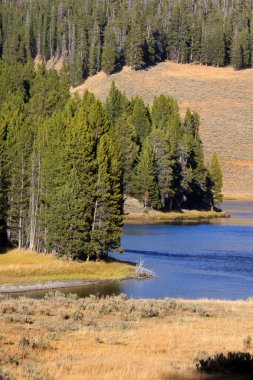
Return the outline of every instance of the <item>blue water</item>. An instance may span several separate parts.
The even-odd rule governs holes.
[[[64,293],[77,293],[81,298],[92,294],[107,295],[125,293],[130,297],[137,298],[151,298],[180,297],[192,299],[197,298],[240,299],[246,299],[253,296],[253,203],[229,201],[223,203],[223,209],[231,214],[231,219],[211,220],[205,224],[189,224],[175,225],[169,224],[139,225],[125,225],[122,240],[122,245],[125,250],[123,254],[113,254],[112,256],[118,259],[138,263],[143,260],[145,266],[155,272],[156,277],[146,280],[132,280],[81,287],[61,289]],[[28,295],[32,297],[43,297],[47,291],[40,292],[29,292]]]
[[[168,297],[201,298],[244,299],[253,295],[253,226],[246,226],[215,224],[201,225],[161,225],[125,225],[122,243],[125,250],[124,260],[135,262],[144,261],[146,267],[153,270],[158,276],[154,279],[142,281],[128,281],[122,285],[122,289],[129,297],[140,298],[159,298]]]
[[[214,220],[206,224],[173,225],[169,224],[139,225],[125,225],[122,245],[125,250],[122,259],[133,262],[144,261],[146,267],[154,271],[157,277],[153,279],[142,281],[128,281],[122,284],[121,290],[130,297],[139,298],[158,298],[169,297],[198,298],[243,299],[253,296],[253,203],[245,202],[230,201],[223,204],[223,208],[231,214],[231,219]]]

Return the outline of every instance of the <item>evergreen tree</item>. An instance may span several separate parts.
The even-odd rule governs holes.
[[[0,124],[0,248],[1,248],[6,245],[7,241],[7,221],[6,212],[7,208],[6,193],[6,185],[4,161],[5,146],[6,128],[6,124],[1,121]]]
[[[172,10],[170,21],[168,36],[168,49],[169,55],[171,59],[178,63],[184,63],[189,62],[190,52],[190,38],[189,15],[187,11],[187,8],[184,3],[179,3],[174,6]]]
[[[127,37],[127,43],[126,41],[127,46],[126,51],[126,61],[129,66],[135,70],[137,70],[141,69],[144,65],[145,64],[144,59],[144,45],[145,47],[143,33],[141,29],[140,24],[135,23],[131,25],[131,27],[130,32]]]
[[[106,31],[105,36],[105,42],[103,47],[102,60],[102,70],[108,75],[112,74],[117,68],[119,57],[119,53],[115,35],[112,28],[108,28]]]
[[[251,66],[251,55],[252,49],[250,45],[250,35],[244,30],[237,34],[237,35],[234,40],[234,42],[232,48],[232,63],[233,67],[237,70],[243,69]]]
[[[133,191],[134,170],[138,157],[139,148],[137,144],[137,136],[136,131],[133,125],[129,121],[125,115],[122,115],[117,121],[115,125],[115,132],[117,136],[120,146],[121,155],[122,155],[123,174],[124,192],[129,195],[131,195]]]
[[[102,136],[99,143],[97,159],[98,163],[98,167],[97,182],[96,186],[92,228],[91,235],[91,244],[92,248],[95,253],[98,260],[102,257],[107,256],[109,251],[116,250],[120,247],[120,239],[122,231],[123,221],[122,217],[123,211],[122,171],[122,166],[121,162],[120,149],[116,136],[112,131],[106,135]]]
[[[112,46],[110,44],[106,44],[104,47],[102,55],[102,70],[108,75],[114,73],[117,67],[117,54],[114,50]]]
[[[160,196],[163,210],[169,210],[172,208],[172,204],[175,192],[174,185],[174,165],[175,163],[172,150],[169,142],[168,135],[165,131],[157,129],[158,130],[153,130],[149,138],[150,143],[152,147],[154,153],[154,157],[156,165],[156,171]]]
[[[222,203],[223,199],[222,189],[223,185],[222,178],[222,172],[220,164],[219,159],[216,153],[214,153],[209,168],[209,172],[212,183],[213,184],[212,189],[213,200],[212,204],[213,208],[218,206]]]
[[[117,89],[114,81],[113,80],[108,97],[106,99],[105,107],[111,123],[114,124],[119,117],[126,112],[127,112],[129,106],[129,102],[126,97],[124,93],[121,93],[121,91]]]
[[[25,246],[27,239],[26,232],[26,227],[28,220],[29,198],[29,165],[32,143],[32,136],[31,129],[27,121],[27,112],[21,97],[12,95],[4,105],[2,111],[4,115],[4,120],[1,122],[6,124],[7,132],[7,136],[5,146],[5,158],[6,174],[8,186],[8,202],[7,219],[9,234],[9,238],[13,244],[21,248]]]
[[[151,116],[153,125],[157,128],[162,129],[166,129],[170,123],[174,122],[174,118],[178,118],[179,111],[177,101],[171,97],[170,97],[166,95],[162,94],[158,96],[155,96],[151,112]]]
[[[151,124],[149,114],[147,109],[143,101],[143,100],[138,97],[136,97],[133,102],[133,109],[132,113],[130,117],[130,121],[135,128],[138,140],[138,141],[141,145],[143,142],[150,133],[151,131]]]
[[[140,155],[138,164],[136,168],[135,176],[134,189],[134,196],[138,199],[143,203],[145,208],[149,207],[157,209],[161,209],[161,205],[159,197],[159,192],[157,180],[156,175],[156,171],[154,157],[152,149],[148,141],[145,139]]]

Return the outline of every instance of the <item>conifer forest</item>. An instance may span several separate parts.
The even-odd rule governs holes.
[[[72,86],[80,84],[83,79],[102,70],[109,74],[121,69],[126,64],[137,70],[168,59],[181,63],[199,63],[207,65],[220,66],[233,65],[234,69],[252,68],[253,36],[252,24],[253,18],[252,14],[253,5],[252,0],[94,0],[0,0],[0,57],[9,63],[17,60],[24,63],[35,57],[55,63],[62,57],[68,67]]]
[[[70,95],[70,85],[66,65],[59,73],[54,69],[47,70],[44,63],[35,68],[33,63],[8,63],[2,60],[0,66],[0,227],[1,245],[8,244],[41,252],[49,252],[77,259],[101,258],[113,250],[119,250],[123,221],[124,195],[134,196],[147,208],[165,211],[184,208],[208,209],[218,206],[222,199],[222,175],[218,158],[215,153],[208,169],[205,164],[199,132],[199,115],[188,109],[184,117],[180,117],[177,101],[169,96],[159,95],[149,107],[138,97],[129,99],[113,85],[104,105],[87,91],[81,99],[78,95]]]

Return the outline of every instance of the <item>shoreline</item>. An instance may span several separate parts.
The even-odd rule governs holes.
[[[14,285],[6,284],[0,285],[0,296],[4,294],[18,293],[47,290],[54,290],[67,288],[74,287],[89,286],[102,284],[115,282],[119,282],[129,280],[141,280],[146,278],[139,276],[131,276],[119,279],[108,279],[86,280],[73,280],[51,281],[43,283],[38,282],[29,284],[12,284]]]
[[[193,211],[169,212],[166,213],[154,211],[150,211],[146,213],[129,213],[124,215],[124,224],[137,222],[140,223],[161,223],[168,222],[166,223],[185,222],[193,222],[208,221],[214,219],[226,218],[230,218],[230,215],[223,211],[222,212],[208,211],[201,211],[191,210]]]

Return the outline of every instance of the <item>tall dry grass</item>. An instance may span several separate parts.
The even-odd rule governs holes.
[[[108,279],[121,279],[133,275],[134,271],[133,267],[127,264],[113,261],[107,262],[80,262],[70,261],[64,258],[60,259],[52,255],[41,254],[27,250],[20,250],[17,249],[0,254],[0,284],[22,284],[31,283],[52,281],[56,280],[60,281],[65,280],[85,280]]]
[[[185,380],[206,378],[196,374],[194,359],[204,351],[213,354],[220,352],[247,350],[252,353],[253,347],[245,347],[245,337],[253,333],[253,301],[237,302],[213,301],[204,300],[198,301],[170,300],[128,300],[121,296],[101,299],[94,297],[83,299],[67,297],[57,293],[42,300],[31,300],[23,298],[18,300],[8,299],[1,299],[0,310],[0,340],[1,344],[0,357],[0,366],[10,374],[14,374],[16,379],[48,379],[127,380]]]

